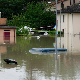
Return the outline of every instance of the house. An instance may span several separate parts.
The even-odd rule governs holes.
[[[80,34],[80,3],[76,3],[78,4],[74,4],[70,6],[67,6],[67,8],[65,8],[62,10],[61,11],[61,29],[64,33],[73,34]],[[57,15],[58,25],[58,31],[60,31],[60,12],[59,10]]]
[[[58,1],[57,4],[57,13],[58,11],[57,16],[57,20],[58,24],[57,28],[59,32],[60,30],[60,4],[61,6],[61,31],[65,32],[63,33],[74,34],[80,34],[80,0],[61,0],[61,4],[60,1],[60,0],[59,1],[57,0]],[[50,7],[52,8],[49,8],[46,10],[50,9],[50,10],[55,12],[56,10],[56,2],[54,3],[49,4],[52,5]]]
[[[16,28],[18,27],[12,26],[7,26],[7,18],[0,18],[0,44],[7,43],[12,43],[12,44],[16,42]]]
[[[61,2],[60,4],[60,0],[57,0],[57,10],[60,10],[60,6],[64,8],[68,8],[66,7],[80,2],[80,0],[61,0]],[[52,11],[56,11],[56,2],[50,4],[51,6],[50,10]],[[61,7],[61,9],[62,9],[62,8]]]

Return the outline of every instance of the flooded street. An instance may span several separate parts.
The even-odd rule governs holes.
[[[33,37],[28,37],[30,38],[24,37],[16,37],[16,41],[15,42],[11,41],[6,43],[3,42],[5,41],[0,41],[0,76],[1,80],[79,80],[80,78],[80,61],[79,63],[80,59],[80,36],[78,35],[66,35],[66,33],[64,37],[61,37],[61,41],[60,42],[60,37],[57,38],[57,46],[59,49],[61,45],[61,48],[67,49],[67,53],[58,53],[57,56],[57,60],[55,60],[55,54],[38,54],[40,53],[33,54],[28,51],[32,48],[54,48],[56,43],[55,42],[55,38],[51,37],[39,37],[41,38]],[[13,59],[17,61],[18,65],[10,64],[6,64],[3,59]]]

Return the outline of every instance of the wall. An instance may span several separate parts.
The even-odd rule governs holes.
[[[66,13],[61,13],[61,30],[62,32],[64,28],[64,32],[67,33],[68,33],[67,30],[68,23],[67,25],[68,21],[68,14]],[[60,14],[58,12],[57,16],[58,24],[58,31],[60,31]],[[63,20],[63,14],[64,16],[64,23]]]
[[[0,29],[0,44],[3,44],[4,43],[4,30],[11,30],[9,31],[5,31],[6,32],[10,32],[10,44],[12,44],[16,43],[16,29],[5,29]],[[15,30],[15,39],[14,36],[14,30]]]
[[[70,0],[65,1],[63,2],[64,6],[64,8],[68,6],[70,6]],[[58,11],[60,8],[61,3],[58,3],[57,6]]]
[[[61,13],[61,32],[63,28],[64,29],[64,33],[73,34],[80,34],[80,13],[70,13],[72,14],[68,13]],[[58,22],[58,31],[60,31],[60,16],[59,12],[57,16]],[[64,23],[63,20],[63,14],[64,16]]]
[[[80,30],[80,13],[73,13],[73,30],[74,34],[79,34]]]
[[[0,18],[0,25],[7,25],[7,18]]]
[[[73,25],[72,14],[69,14],[69,20],[68,18],[69,24],[69,32],[67,33],[72,34],[73,34]]]
[[[70,0],[65,1],[63,2],[64,6],[64,8],[67,8],[65,7],[70,6]],[[56,8],[56,3],[55,5],[51,7],[51,11],[56,11],[56,9],[53,8]],[[61,10],[60,9],[60,7],[61,3],[58,3],[57,6],[57,10]],[[75,3],[79,3],[79,0],[75,0]],[[71,0],[71,5],[73,5],[73,0]]]

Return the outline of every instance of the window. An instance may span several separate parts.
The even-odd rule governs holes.
[[[64,21],[64,14],[63,16],[63,23]]]
[[[4,40],[10,40],[10,32],[4,32]]]
[[[70,6],[71,4],[71,0],[70,1]]]
[[[73,4],[75,4],[75,0],[73,0]]]
[[[3,30],[6,31],[11,31],[9,30]]]

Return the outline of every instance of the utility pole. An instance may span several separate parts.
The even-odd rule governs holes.
[[[55,39],[56,43],[56,46],[55,51],[56,55],[55,59],[57,60],[57,0],[56,1],[56,39],[55,37],[56,41]]]
[[[61,0],[60,1],[60,49],[61,47]]]

